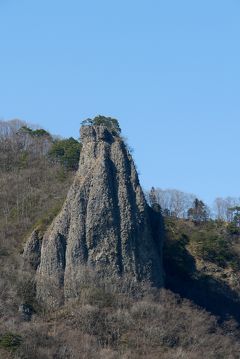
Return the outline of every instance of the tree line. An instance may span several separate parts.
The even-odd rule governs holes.
[[[0,120],[0,169],[5,171],[15,167],[23,166],[30,162],[40,158],[45,158],[54,163],[59,163],[68,170],[77,170],[78,166],[81,149],[81,143],[72,137],[68,138],[61,138],[53,135],[44,129],[35,125],[29,124],[24,121],[17,119],[7,121]],[[105,126],[113,133],[120,136],[121,130],[118,120],[100,115],[99,115],[94,118],[84,120],[81,124],[85,126]]]
[[[27,124],[26,122],[19,120],[12,120],[8,121],[0,121],[0,170],[8,171],[14,168],[20,168],[28,165],[34,161],[36,161],[40,158],[44,158],[53,163],[59,163],[68,170],[76,170],[78,166],[81,148],[80,142],[72,137],[64,139],[54,136],[47,131],[34,125]]]
[[[163,215],[171,217],[187,219],[197,222],[205,222],[212,219],[224,221],[230,223],[234,223],[240,227],[240,198],[230,197],[223,198],[221,197],[216,198],[211,208],[195,195],[193,194],[187,193],[174,189],[168,189],[164,190],[159,188],[152,187],[151,190],[146,192],[146,197],[150,205],[158,204],[161,208]]]

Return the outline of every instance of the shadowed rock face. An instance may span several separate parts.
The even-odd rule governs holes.
[[[137,280],[150,279],[154,285],[161,286],[163,281],[161,218],[148,207],[144,197],[133,161],[124,143],[120,137],[113,134],[104,126],[82,126],[81,131],[81,141],[83,145],[80,158],[79,168],[62,210],[45,234],[41,242],[41,253],[36,276],[37,284],[37,297],[49,306],[55,306],[63,303],[64,299],[76,297],[81,290],[81,270],[84,265],[94,267],[107,275],[122,275],[127,274],[133,275]],[[32,236],[26,245],[25,253],[29,253],[34,246],[34,236]]]

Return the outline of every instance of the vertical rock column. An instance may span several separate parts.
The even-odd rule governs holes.
[[[161,286],[163,282],[162,255],[162,235],[155,218],[153,223],[154,215],[146,202],[133,161],[122,139],[103,126],[82,126],[81,131],[82,149],[80,159],[79,168],[62,210],[45,234],[42,240],[41,254],[36,274],[37,284],[37,297],[49,306],[56,306],[62,304],[66,298],[76,297],[81,290],[81,271],[84,266],[90,266],[102,271],[106,275],[118,274],[122,275],[126,274],[134,276],[138,280],[148,279],[156,286]],[[28,243],[24,252],[29,252]],[[32,248],[35,246],[31,243]]]

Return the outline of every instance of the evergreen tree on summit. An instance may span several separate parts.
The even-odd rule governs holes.
[[[80,123],[84,126],[101,126],[99,125],[105,126],[110,130],[113,132],[114,132],[119,135],[121,133],[121,129],[118,120],[110,117],[106,117],[101,115],[99,115],[92,119],[89,118],[81,122],[83,123]]]

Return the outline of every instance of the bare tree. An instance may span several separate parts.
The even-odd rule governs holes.
[[[214,204],[214,209],[216,216],[217,219],[229,222],[232,222],[233,218],[233,211],[231,211],[231,208],[235,207],[240,205],[240,198],[231,197],[221,198],[223,197],[219,197],[215,199]]]
[[[187,218],[188,211],[191,207],[196,196],[192,194],[187,193],[174,189],[168,189],[164,190],[159,188],[152,187],[151,191],[147,192],[146,196],[151,206],[153,201],[158,204],[159,204],[162,209],[163,213],[167,213],[172,216],[180,218]]]

